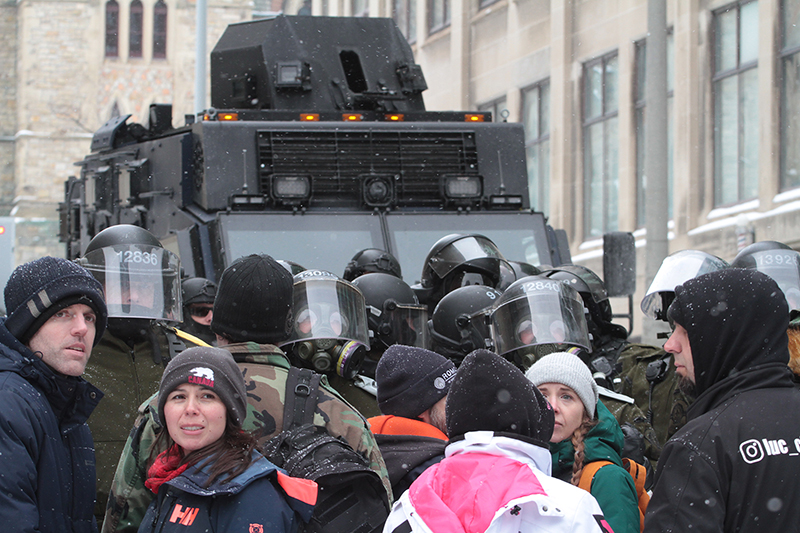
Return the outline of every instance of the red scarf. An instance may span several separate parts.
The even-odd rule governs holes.
[[[145,486],[156,495],[161,485],[175,478],[185,471],[189,465],[187,464],[180,465],[183,458],[181,451],[176,443],[170,449],[158,455],[155,461],[148,471],[148,478],[145,482]]]

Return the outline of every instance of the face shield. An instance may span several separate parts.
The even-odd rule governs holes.
[[[557,281],[537,278],[524,278],[511,285],[500,298],[491,314],[491,332],[496,352],[504,356],[522,348],[530,347],[560,345],[578,346],[590,353],[591,345],[584,313],[584,306],[579,294],[573,289]]]
[[[400,304],[391,298],[385,302],[382,310],[372,306],[367,306],[368,319],[371,337],[382,344],[384,349],[394,344],[399,344],[427,348],[428,342],[427,322],[428,318],[427,307],[420,305]]]
[[[790,311],[800,310],[800,253],[792,250],[774,249],[754,253],[747,259],[755,264],[753,268],[771,277],[778,285],[785,295]]]
[[[148,245],[128,244],[119,244],[98,249],[87,253],[80,263],[104,286],[106,302],[109,312],[109,317],[116,318],[162,320],[179,324],[183,319],[182,310],[180,276],[180,262],[178,256],[163,248]]]
[[[685,250],[675,253],[665,258],[656,274],[641,303],[641,309],[646,316],[654,319],[666,321],[666,311],[673,299],[675,287],[691,279],[710,272],[728,268],[728,263],[721,259],[708,253],[696,250]]]
[[[490,240],[481,236],[468,236],[450,243],[429,259],[429,266],[440,279],[444,279],[448,274],[460,266],[473,264],[481,270],[497,270],[499,262],[504,259],[495,244]],[[487,283],[472,283],[476,280],[467,280],[466,284],[480,284],[487,285]],[[490,286],[496,284],[498,280],[494,279]],[[460,281],[460,286],[466,285]]]
[[[331,274],[312,271],[306,271],[296,276],[293,293],[293,326],[290,338],[280,346],[290,346],[291,351],[306,365],[320,372],[333,371],[346,378],[354,378],[369,347],[369,339],[365,300],[360,291],[353,285]]]

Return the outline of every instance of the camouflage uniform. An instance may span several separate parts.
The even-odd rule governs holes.
[[[131,346],[107,330],[94,350],[85,370],[84,377],[104,392],[104,397],[88,421],[95,444],[97,491],[95,505],[95,515],[99,520],[103,518],[111,484],[119,458],[131,428],[133,416],[140,404],[157,391],[163,370],[170,358],[170,343],[177,354],[186,347],[204,343],[192,337],[184,337],[181,344],[177,342],[177,330],[161,324],[152,324],[147,338]]]
[[[136,531],[154,495],[143,486],[149,466],[150,447],[160,428],[154,415],[158,407],[155,394],[139,408],[139,415],[127,441],[119,462],[112,486],[102,532]],[[249,342],[229,345],[223,347],[232,353],[243,372],[248,393],[248,413],[243,425],[243,429],[254,431],[261,444],[282,431],[285,386],[290,364],[284,353],[274,346]],[[362,415],[346,402],[331,388],[323,376],[320,398],[314,418],[314,424],[325,427],[331,435],[344,438],[354,449],[369,460],[372,468],[381,478],[390,503],[392,493],[387,471],[374,437]]]
[[[657,347],[640,344],[627,344],[620,354],[618,362],[621,369],[619,375],[621,379],[617,387],[617,391],[634,398],[635,402],[645,412],[652,411],[652,425],[659,442],[663,444],[670,438],[686,423],[686,412],[692,400],[678,387],[679,377],[675,371],[672,356]],[[666,373],[663,379],[653,387],[652,406],[650,402],[650,384],[645,376],[648,364],[664,359],[666,364]]]

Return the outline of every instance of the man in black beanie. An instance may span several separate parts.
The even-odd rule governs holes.
[[[0,521],[6,531],[89,532],[97,529],[93,514],[95,488],[95,461],[93,440],[86,421],[102,397],[102,392],[81,377],[92,351],[106,328],[108,315],[101,285],[83,267],[64,259],[44,257],[14,269],[3,292],[8,316],[0,321],[0,452],[4,472],[0,476]]]
[[[688,422],[664,447],[656,474],[654,490],[645,519],[645,531],[793,531],[800,520],[800,508],[791,504],[800,487],[800,391],[792,383],[786,330],[789,318],[786,299],[775,281],[758,270],[728,269],[705,274],[675,287],[675,297],[666,314],[674,329],[664,348],[673,354],[677,372],[697,395],[687,414]]]
[[[291,365],[287,357],[276,345],[288,338],[293,324],[292,314],[293,278],[288,271],[270,256],[253,254],[236,260],[223,273],[218,285],[211,326],[219,347],[231,352],[245,379],[248,403],[242,429],[254,432],[262,445],[283,431],[285,409],[284,398]],[[160,428],[158,399],[155,395],[144,405],[123,451],[113,484],[103,528],[103,532],[136,531],[153,496],[144,486],[150,455],[148,451]],[[369,463],[378,492],[372,495],[380,514],[378,522],[382,523],[388,511],[391,489],[386,468],[375,440],[362,416],[341,398],[323,379],[320,384],[312,424],[324,427],[328,434],[344,441]],[[339,504],[345,510],[355,501],[355,497]],[[359,530],[360,524],[354,524],[353,530]]]
[[[455,365],[448,359],[434,352],[418,347],[395,344],[389,347],[383,354],[376,367],[377,399],[382,415],[369,418],[370,427],[375,435],[389,473],[395,499],[399,498],[425,469],[442,460],[447,439],[445,404],[450,386],[456,374]]]
[[[475,350],[464,359],[450,388],[446,404],[447,427],[450,438],[445,459],[429,468],[416,480],[395,505],[383,532],[452,531],[458,524],[466,531],[535,531],[610,532],[599,506],[590,493],[550,476],[552,461],[548,446],[554,425],[554,412],[541,394],[514,365],[488,350]]]

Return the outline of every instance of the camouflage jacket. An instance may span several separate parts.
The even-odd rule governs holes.
[[[102,532],[137,531],[149,504],[155,496],[143,486],[150,463],[150,446],[161,429],[157,421],[157,399],[156,394],[140,406],[137,419],[122,452],[110,492]],[[248,413],[243,425],[244,430],[254,431],[261,444],[282,431],[285,387],[290,364],[283,352],[273,345],[261,345],[251,342],[223,346],[233,354],[244,375],[248,397]],[[380,475],[390,502],[392,493],[387,471],[374,437],[362,415],[345,401],[329,386],[324,376],[321,382],[320,398],[314,418],[314,424],[326,427],[331,435],[344,438],[353,448],[369,460],[372,468]]]
[[[652,413],[652,426],[660,443],[665,443],[679,429],[686,423],[686,412],[692,400],[678,387],[679,377],[676,373],[671,355],[657,347],[640,344],[629,344],[622,351],[618,361],[621,366],[620,376],[621,380],[617,386],[618,392],[631,396],[644,413],[648,414]],[[652,403],[650,395],[650,384],[646,376],[647,368],[650,363],[661,366],[661,379],[653,386]]]
[[[131,346],[107,330],[93,350],[85,371],[84,377],[104,392],[104,397],[88,421],[95,444],[97,489],[95,504],[95,515],[100,522],[103,518],[111,484],[119,458],[131,428],[133,417],[139,405],[157,391],[164,367],[170,358],[170,344],[178,352],[202,341],[192,342],[193,337],[184,337],[178,342],[179,332],[173,328],[155,322],[151,327],[148,338]]]

